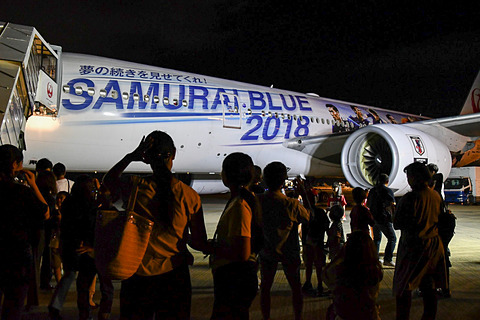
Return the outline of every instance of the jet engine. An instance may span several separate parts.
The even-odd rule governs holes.
[[[427,163],[435,163],[445,178],[450,174],[452,160],[450,152],[446,145],[434,137],[407,125],[381,124],[366,126],[352,133],[343,146],[341,158],[342,169],[345,176],[353,187],[371,188],[381,173],[388,174],[390,179],[389,186],[397,196],[403,195],[410,190],[405,174],[403,170],[407,165],[415,161]]]

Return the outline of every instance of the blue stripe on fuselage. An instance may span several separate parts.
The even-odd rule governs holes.
[[[166,119],[151,117],[153,118],[138,118],[133,117],[123,120],[103,120],[81,121],[73,121],[65,122],[65,125],[111,125],[124,124],[147,123],[151,123],[172,122],[195,122],[216,121],[220,121],[223,119],[209,119],[205,118],[195,119]]]
[[[129,118],[148,117],[158,117],[162,118],[169,117],[202,117],[221,116],[224,114],[222,113],[203,113],[181,112],[160,112],[162,113],[156,112],[127,112],[125,113],[120,113],[121,117]]]

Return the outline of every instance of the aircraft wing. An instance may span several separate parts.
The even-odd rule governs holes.
[[[480,135],[480,113],[472,114],[420,121],[404,124],[395,125],[391,124],[385,126],[407,126],[428,134],[444,142],[448,147],[451,152],[457,152],[463,148],[467,142],[477,140]],[[288,148],[300,151],[320,160],[335,164],[340,163],[342,150],[344,145],[348,138],[354,131],[340,133],[306,137],[299,137],[285,141],[283,145]]]
[[[380,124],[370,125],[353,131],[309,137],[298,137],[284,142],[284,146],[307,154],[331,166],[337,165],[343,174],[352,185],[367,188],[371,187],[380,173],[389,173],[391,180],[391,188],[399,195],[403,194],[409,189],[402,168],[414,161],[437,164],[443,174],[447,177],[453,162],[454,166],[475,165],[478,160],[480,141],[479,113],[400,124]]]
[[[473,137],[480,137],[480,113],[474,113],[472,114],[462,115],[442,118],[425,120],[406,124],[411,127],[420,129],[421,131],[428,130],[424,126],[438,127],[443,127],[448,129],[456,133],[464,136]]]

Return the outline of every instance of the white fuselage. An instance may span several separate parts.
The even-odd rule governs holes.
[[[36,115],[27,119],[26,138],[25,166],[32,166],[39,158],[48,157],[51,161],[64,163],[70,171],[106,171],[127,153],[135,149],[142,137],[154,130],[162,130],[171,135],[178,149],[173,170],[177,172],[194,173],[219,173],[224,156],[236,151],[248,153],[261,168],[272,161],[283,161],[289,169],[289,175],[342,175],[339,163],[324,161],[285,146],[286,141],[355,130],[373,123],[390,123],[410,121],[410,116],[386,110],[356,105],[357,111],[347,103],[317,97],[310,95],[209,77],[184,72],[98,57],[76,54],[62,54],[61,61],[63,70],[60,85],[57,117]],[[135,172],[150,171],[144,163],[132,163],[127,170]],[[335,121],[328,105],[334,105],[339,112],[340,120]]]

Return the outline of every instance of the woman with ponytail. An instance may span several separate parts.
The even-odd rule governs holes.
[[[246,189],[252,179],[254,167],[252,160],[248,155],[241,153],[232,153],[225,158],[222,167],[222,178],[224,185],[230,189],[231,196],[218,223],[213,242],[213,251],[211,255],[211,262],[214,284],[214,305],[211,319],[249,319],[249,308],[258,290],[256,256],[260,248],[258,240],[262,239],[261,234],[256,234],[259,230],[259,211],[256,199],[252,193]]]
[[[123,183],[120,178],[121,174],[132,161],[141,161],[151,166],[153,174],[146,177],[137,177],[138,192],[134,211],[155,222],[143,260],[136,273],[130,278],[122,282],[120,297],[120,311],[122,319],[150,319],[154,316],[158,319],[190,319],[191,295],[192,291],[188,266],[193,264],[193,257],[187,249],[187,242],[192,248],[202,251],[206,250],[207,240],[202,207],[200,198],[195,191],[174,177],[171,171],[176,152],[173,140],[169,135],[161,131],[154,131],[141,141],[138,147],[117,163],[104,177],[103,184],[110,192],[114,202],[123,194],[129,194],[133,186],[133,179]]]

